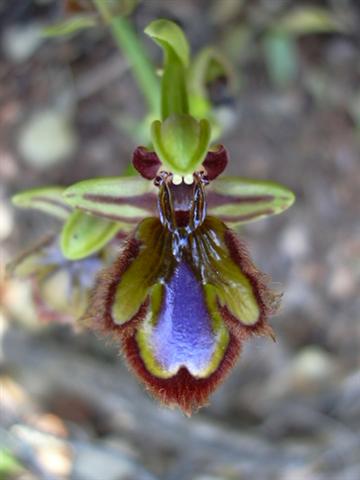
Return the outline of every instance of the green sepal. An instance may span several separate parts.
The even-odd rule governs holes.
[[[63,196],[66,202],[75,208],[81,209],[94,215],[114,220],[131,224],[137,223],[141,219],[155,214],[157,198],[156,195],[156,189],[152,183],[139,177],[131,176],[124,176],[122,177],[112,177],[92,179],[79,182],[66,189]]]
[[[190,174],[196,171],[203,161],[208,150],[211,136],[211,130],[209,122],[205,119],[198,121],[188,115],[172,115],[163,122],[157,121],[153,122],[151,130],[151,135],[154,148],[165,169],[175,174],[183,175]]]
[[[171,49],[181,62],[184,68],[188,67],[190,51],[188,42],[181,28],[174,22],[164,19],[158,19],[149,24],[144,31],[150,37],[164,49]]]
[[[189,106],[186,81],[186,73],[189,63],[189,45],[183,32],[177,24],[167,20],[162,19],[151,22],[144,32],[151,37],[164,51],[164,64],[161,85],[161,113],[163,121],[172,114],[185,114],[189,113]]]
[[[63,197],[64,188],[59,186],[52,186],[48,187],[44,187],[36,188],[24,191],[17,194],[12,197],[12,203],[16,206],[22,208],[36,209],[56,217],[63,220],[67,218],[71,212],[71,209]]]
[[[111,221],[103,218],[95,217],[78,210],[72,213],[63,227],[60,237],[60,245],[63,256],[71,260],[78,260],[90,256],[103,248],[123,227],[120,223]]]
[[[251,222],[270,216],[282,213],[294,203],[295,199],[295,194],[282,185],[269,181],[253,180],[240,177],[222,177],[213,182],[210,186],[207,194],[208,210],[208,215],[213,215],[218,217],[228,224],[234,226]]]
[[[43,37],[55,37],[68,36],[79,32],[85,29],[93,27],[97,25],[97,19],[92,15],[78,15],[78,16],[70,18],[66,20],[50,26],[43,28],[42,33]]]

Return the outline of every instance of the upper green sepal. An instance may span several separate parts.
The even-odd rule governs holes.
[[[12,197],[12,202],[16,207],[36,209],[49,214],[63,220],[67,218],[71,211],[71,209],[64,199],[62,195],[64,188],[59,186],[52,186],[48,187],[43,187],[31,189],[21,192]]]
[[[152,123],[151,134],[152,140],[155,151],[163,164],[165,169],[175,174],[185,175],[194,173],[203,161],[209,148],[209,144],[211,135],[211,130],[209,122],[204,119],[198,121],[189,115],[172,115],[163,122],[157,121]]]
[[[189,60],[189,46],[184,34],[178,25],[173,22],[166,20],[156,20],[145,29],[145,33],[149,35],[164,51],[164,62],[161,83],[161,118],[164,120],[173,114],[189,114],[189,106],[186,77]]]
[[[116,234],[123,226],[119,223],[102,218],[92,216],[76,209],[70,216],[64,225],[60,237],[60,245],[63,255],[70,260],[78,260],[90,256],[103,248]]]
[[[174,52],[185,68],[188,66],[189,62],[190,51],[188,42],[181,28],[174,22],[164,19],[158,19],[149,24],[144,31],[148,35],[163,48],[167,50],[170,49]]]
[[[295,201],[295,195],[287,188],[275,182],[259,180],[255,180],[239,177],[221,177],[210,185],[207,196],[208,208],[208,213],[218,217],[228,224],[234,226],[259,220],[266,217],[282,213],[290,207]]]

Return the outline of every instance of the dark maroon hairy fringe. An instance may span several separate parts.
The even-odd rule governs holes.
[[[123,274],[127,269],[132,261],[136,258],[139,252],[140,243],[133,234],[125,243],[118,258],[114,262],[111,266],[103,270],[99,275],[87,310],[80,323],[87,327],[104,334],[111,335],[119,343],[122,339],[133,333],[135,328],[144,317],[147,309],[147,301],[142,305],[133,319],[123,325],[118,325],[113,322],[111,311],[117,287]]]
[[[227,227],[224,234],[224,240],[233,261],[237,264],[248,279],[253,288],[254,293],[260,309],[260,317],[257,323],[252,326],[244,326],[249,330],[253,330],[257,334],[269,335],[274,338],[273,332],[270,326],[266,322],[269,316],[275,314],[278,309],[282,294],[272,291],[269,285],[271,280],[269,276],[259,271],[252,261],[246,245],[242,242],[232,230]]]
[[[113,265],[101,273],[89,308],[85,318],[87,325],[94,329],[111,335],[121,346],[126,359],[130,367],[149,392],[167,406],[177,406],[187,415],[207,404],[209,397],[226,378],[239,356],[242,344],[248,337],[255,335],[268,335],[274,338],[271,327],[267,323],[267,317],[275,311],[274,307],[277,296],[268,288],[268,278],[257,269],[250,259],[248,252],[245,246],[230,229],[226,228],[224,234],[224,240],[233,261],[238,265],[249,280],[254,289],[255,296],[260,307],[260,317],[257,323],[252,326],[244,325],[230,313],[226,306],[219,306],[219,310],[230,333],[230,339],[229,344],[222,360],[216,371],[206,378],[199,379],[192,376],[185,368],[181,368],[176,375],[168,379],[158,378],[148,371],[140,355],[139,348],[135,338],[137,328],[144,319],[148,306],[148,300],[142,305],[136,315],[123,326],[115,325],[111,316],[111,307],[113,303],[117,285],[131,262],[139,254],[140,242],[133,237],[128,240],[120,256]]]
[[[180,369],[176,375],[167,379],[158,378],[149,372],[140,356],[138,345],[133,335],[123,341],[123,351],[128,362],[135,375],[145,384],[147,390],[156,398],[166,406],[179,407],[186,415],[190,416],[193,412],[206,405],[209,397],[223,381],[234,365],[240,353],[241,345],[236,337],[230,334],[230,341],[225,354],[217,370],[208,377],[198,379],[192,376],[184,367]]]

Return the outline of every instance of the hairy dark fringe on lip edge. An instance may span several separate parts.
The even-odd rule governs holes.
[[[140,249],[140,242],[135,238],[134,233],[124,242],[123,247],[118,257],[111,266],[105,269],[98,275],[97,279],[88,308],[84,315],[80,320],[80,324],[86,327],[106,335],[111,335],[116,342],[122,337],[132,334],[135,328],[144,317],[148,304],[147,300],[141,307],[134,318],[122,325],[118,325],[113,322],[111,313],[111,309],[117,287],[123,274],[127,269],[133,260],[138,256]]]
[[[247,247],[243,241],[239,239],[234,231],[225,226],[224,240],[233,261],[238,265],[240,269],[248,278],[253,288],[257,300],[260,307],[261,315],[258,322],[260,322],[262,318],[266,319],[277,312],[282,294],[274,291],[269,287],[271,280],[270,276],[258,270],[258,269],[252,261]]]

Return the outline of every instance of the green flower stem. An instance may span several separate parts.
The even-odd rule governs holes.
[[[109,25],[113,36],[117,45],[124,54],[132,67],[133,73],[138,85],[144,96],[151,114],[158,116],[160,107],[159,98],[160,98],[159,83],[153,66],[146,54],[144,47],[139,40],[135,32],[129,22],[123,16],[113,16],[105,0],[92,0],[103,19],[105,23]]]

